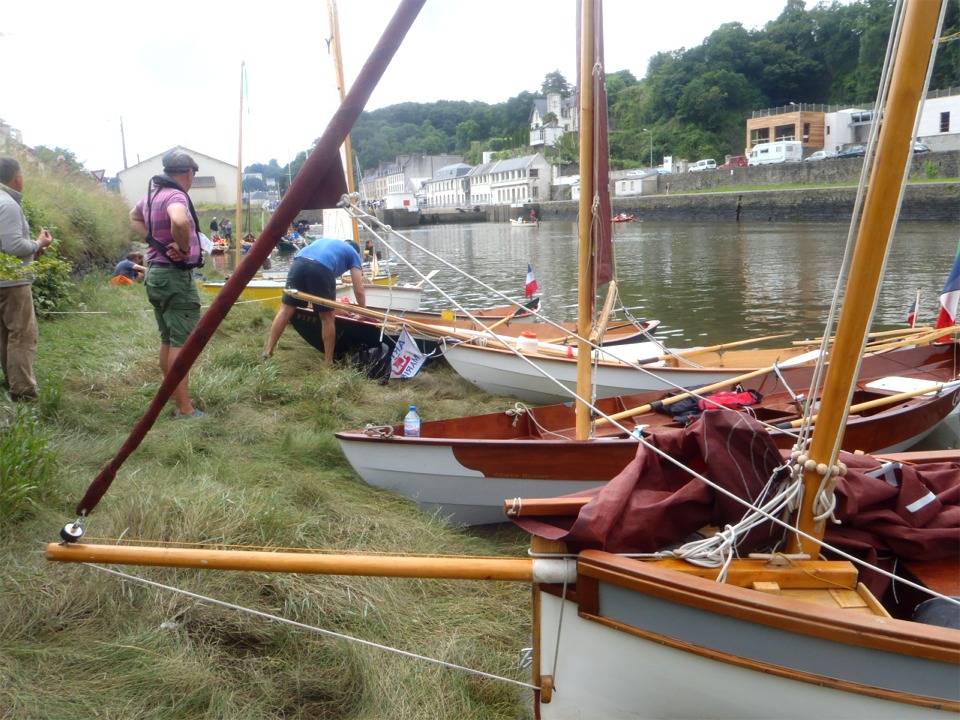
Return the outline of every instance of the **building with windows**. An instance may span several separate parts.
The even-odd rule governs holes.
[[[431,155],[416,153],[397,157],[394,162],[382,163],[375,169],[365,172],[360,182],[359,190],[361,199],[372,202],[394,193],[408,193],[419,194],[424,183],[433,177],[443,168],[463,161],[462,155]]]
[[[851,145],[866,143],[876,114],[873,107],[850,107],[792,103],[788,105],[757,111],[746,122],[746,150],[747,154],[756,144],[786,140],[801,140],[805,156],[821,149],[840,151]],[[929,91],[921,110],[916,139],[935,151],[960,149],[960,95],[957,88]]]
[[[437,172],[435,176],[423,183],[421,193],[427,207],[464,207],[471,205],[470,174],[473,168],[463,162],[441,168]]]
[[[550,200],[551,166],[539,152],[523,157],[487,162],[473,168],[469,176],[470,194],[468,204],[477,205],[543,201]]]
[[[235,205],[237,200],[237,167],[231,164],[182,146],[177,146],[121,171],[117,175],[121,194],[131,206],[135,205],[146,192],[151,178],[163,172],[162,159],[164,155],[174,149],[182,150],[194,158],[200,169],[194,178],[189,194],[195,205],[206,204]]]
[[[578,118],[575,97],[562,98],[559,93],[548,93],[546,99],[534,99],[530,120],[530,135],[529,144],[534,148],[554,147],[558,139],[567,133],[578,131]]]

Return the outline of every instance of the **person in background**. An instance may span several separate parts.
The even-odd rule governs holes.
[[[365,244],[364,251],[364,260],[372,260],[375,255],[378,260],[382,259],[380,251],[375,251],[375,246],[372,239],[367,239]]]
[[[220,229],[222,236],[227,242],[229,244],[232,239],[232,224],[229,219],[224,219],[220,224]]]
[[[135,231],[148,242],[145,282],[148,299],[153,307],[161,339],[159,359],[161,369],[165,375],[178,356],[181,348],[199,320],[200,314],[199,295],[192,268],[199,266],[202,256],[199,238],[199,222],[188,193],[199,167],[191,156],[181,150],[173,150],[162,157],[164,174],[154,177],[147,193],[130,212],[130,221]],[[189,394],[189,377],[187,373],[172,394],[175,402],[174,418],[201,417],[205,414],[193,406]]]
[[[38,329],[34,309],[31,286],[34,277],[28,274],[20,279],[0,279],[0,363],[3,373],[3,386],[15,402],[37,399],[37,387],[33,367],[38,340]],[[0,252],[18,258],[23,266],[28,266],[43,253],[53,240],[49,232],[41,227],[36,241],[31,239],[29,225],[21,205],[24,180],[20,164],[15,158],[4,156],[0,158]]]
[[[361,259],[355,243],[329,238],[320,238],[296,253],[287,276],[286,288],[291,288],[332,301],[336,299],[336,279],[345,273],[350,272],[357,305],[366,308]],[[298,307],[305,308],[309,302],[294,297],[285,293],[282,297],[280,309],[272,322],[266,347],[263,355],[264,359],[272,357],[275,347]],[[334,308],[318,305],[314,307],[320,316],[325,361],[328,366],[333,366],[336,336]]]
[[[116,265],[115,272],[115,276],[122,276],[134,281],[138,282],[142,281],[147,268],[143,265],[144,261],[144,254],[137,252],[131,252],[127,254],[126,259],[121,261]]]
[[[210,223],[209,228],[211,232],[211,239],[215,239],[218,235],[219,226],[218,225],[218,221],[217,217],[213,217],[212,221]]]

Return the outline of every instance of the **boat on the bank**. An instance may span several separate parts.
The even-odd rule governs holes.
[[[367,484],[397,492],[454,523],[468,525],[503,522],[502,501],[504,497],[544,497],[567,494],[603,485],[630,463],[638,450],[634,431],[646,437],[676,433],[707,409],[732,404],[730,411],[763,421],[776,447],[790,449],[805,406],[810,402],[812,366],[748,374],[744,379],[694,393],[641,393],[595,401],[595,426],[589,441],[575,441],[576,411],[571,403],[534,407],[510,403],[502,412],[440,420],[423,420],[418,437],[405,437],[402,424],[373,425],[335,434],[350,464]],[[892,452],[905,450],[929,435],[957,406],[960,399],[956,342],[898,350],[864,359],[841,446],[845,452]],[[603,417],[614,417],[619,424],[604,422]]]

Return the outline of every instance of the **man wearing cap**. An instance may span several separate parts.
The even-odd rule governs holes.
[[[162,157],[164,174],[153,177],[147,193],[130,212],[130,220],[135,231],[148,242],[147,269],[144,281],[148,298],[153,308],[161,339],[159,362],[164,375],[169,370],[200,317],[199,295],[192,269],[202,264],[199,236],[199,222],[188,194],[199,167],[190,155],[176,148]],[[193,407],[189,394],[189,378],[186,374],[173,395],[175,404],[174,417],[203,417],[203,412]]]
[[[320,238],[298,251],[292,262],[287,276],[286,287],[334,301],[336,297],[336,278],[350,271],[355,298],[360,307],[366,307],[363,283],[362,265],[357,244],[352,241],[344,241],[328,238]],[[281,307],[272,323],[264,356],[271,357],[278,341],[298,308],[305,308],[308,302],[284,293],[281,300]],[[315,309],[320,318],[325,361],[328,366],[333,366],[336,336],[334,308],[316,305]]]
[[[3,385],[14,401],[29,401],[37,398],[37,386],[33,370],[38,338],[38,330],[34,309],[31,286],[33,277],[25,273],[23,277],[0,280],[0,363],[3,373]],[[24,181],[20,164],[15,158],[0,156],[0,252],[19,258],[23,266],[29,266],[53,241],[47,229],[41,228],[36,241],[31,239],[29,226],[21,204]]]

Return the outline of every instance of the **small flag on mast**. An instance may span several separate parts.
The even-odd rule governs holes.
[[[531,265],[528,262],[528,267],[526,279],[526,286],[525,295],[528,297],[534,294],[538,289],[538,284],[535,278]]]

